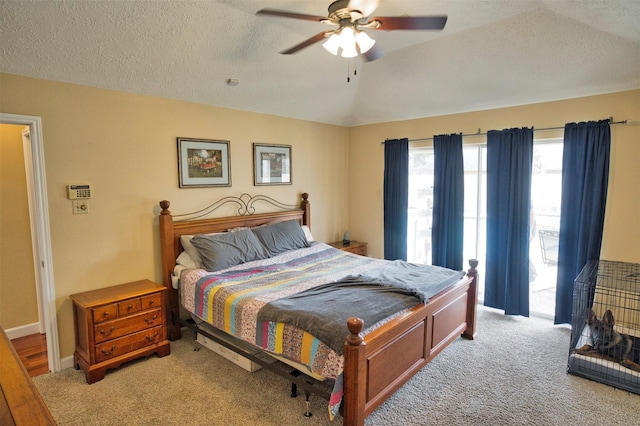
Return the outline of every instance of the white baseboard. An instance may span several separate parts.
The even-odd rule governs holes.
[[[61,369],[64,369],[74,367],[74,360],[73,356],[67,356],[69,357],[62,358],[61,361]]]
[[[5,330],[6,333],[9,339],[10,340],[30,335],[35,334],[39,334],[39,323],[35,323],[29,324],[9,329]]]

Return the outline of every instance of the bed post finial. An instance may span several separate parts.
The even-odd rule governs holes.
[[[167,200],[163,200],[159,202],[159,204],[162,210],[160,214],[163,215],[169,215],[171,214],[169,210],[168,210],[170,206],[170,202]]]
[[[469,261],[470,268],[468,271],[468,275],[471,276],[476,276],[477,274],[477,269],[476,269],[479,263],[480,262],[476,259],[469,259],[468,263]]]
[[[310,194],[306,193],[302,193],[301,195],[302,199],[300,207],[304,212],[303,221],[303,225],[305,225],[309,227],[311,227],[310,220],[310,204],[308,200]]]
[[[361,319],[356,317],[352,317],[347,320],[347,326],[350,333],[346,340],[348,345],[354,346],[358,346],[363,344],[364,340],[361,334],[364,327],[364,321]]]

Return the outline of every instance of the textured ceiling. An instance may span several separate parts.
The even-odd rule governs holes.
[[[351,61],[328,54],[319,43],[290,56],[278,53],[329,27],[315,22],[254,15],[261,8],[275,8],[313,15],[326,15],[330,0],[216,0],[185,1],[173,0],[78,0],[56,1],[0,0],[0,72],[143,94],[347,126],[375,123],[525,104],[640,88],[640,0],[382,0],[373,15],[385,16],[446,14],[449,18],[444,31],[370,31],[384,57],[374,62]],[[358,73],[347,82],[348,70],[356,64]],[[240,81],[234,88],[226,83],[230,77]]]

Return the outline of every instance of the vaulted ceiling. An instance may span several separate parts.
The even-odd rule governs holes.
[[[325,17],[330,0],[190,0],[74,0],[58,1],[0,0],[2,14],[0,25],[0,72],[162,97],[333,124],[351,126],[542,102],[640,88],[640,0],[382,0],[372,16],[396,16],[449,15],[443,31],[369,31],[383,57],[371,62],[331,56],[319,42],[291,56],[278,53],[328,28],[323,23],[255,15],[262,8],[272,8]],[[228,85],[228,79],[238,79],[238,86]]]

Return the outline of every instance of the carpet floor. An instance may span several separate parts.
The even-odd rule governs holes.
[[[551,321],[538,318],[508,317],[497,311],[479,306],[477,323],[478,337],[473,341],[459,339],[454,342],[366,419],[366,425],[621,425],[640,424],[640,395],[628,392],[566,373],[570,333],[567,328],[552,325]],[[155,356],[130,362],[117,369],[108,371],[105,379],[88,386],[83,372],[72,368],[35,377],[34,382],[59,425],[299,425],[333,425],[341,423],[341,418],[329,422],[325,400],[312,395],[310,400],[311,418],[303,417],[306,407],[304,396],[289,397],[290,387],[287,381],[265,370],[250,373],[205,348],[195,352],[192,332],[185,331],[181,340],[171,342],[171,355],[161,358]]]

